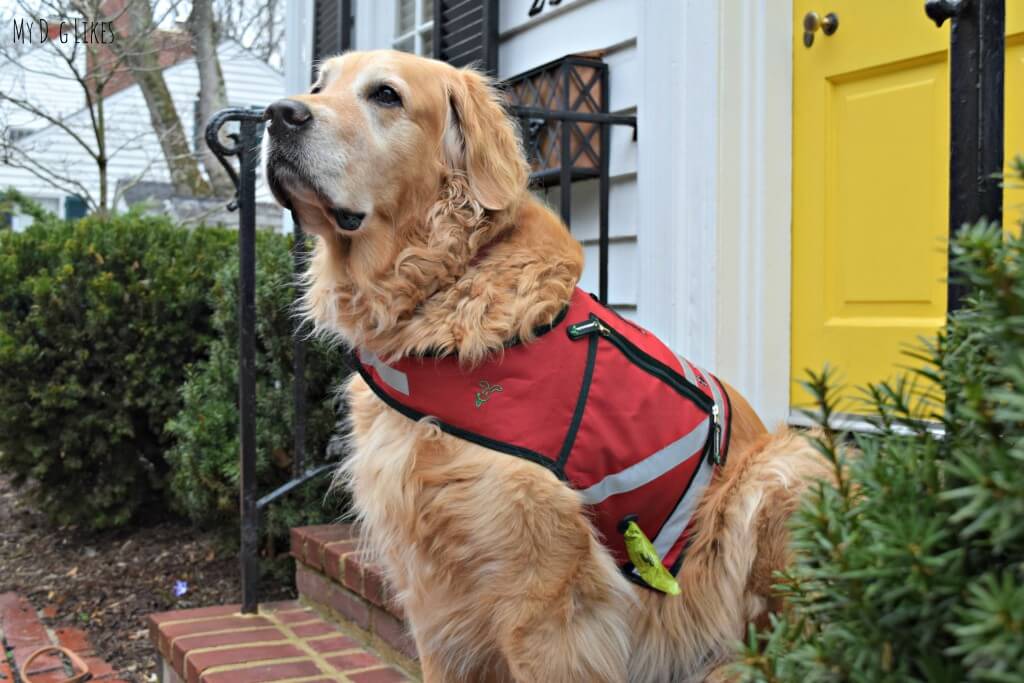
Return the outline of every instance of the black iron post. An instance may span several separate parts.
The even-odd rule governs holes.
[[[239,348],[240,470],[240,504],[242,521],[240,555],[243,588],[242,613],[255,613],[257,609],[257,592],[259,569],[257,549],[259,523],[256,502],[256,449],[255,286],[255,184],[259,145],[263,128],[262,118],[247,118],[240,121],[239,148],[240,181],[238,193],[239,215],[239,317],[240,323]]]
[[[1003,166],[1004,136],[1005,6],[1005,0],[928,0],[925,5],[926,14],[939,26],[947,19],[951,19],[951,36],[949,57],[951,97],[950,119],[951,141],[950,149],[949,228],[950,244],[961,227],[984,218],[996,223],[1002,220],[1002,190],[998,176]],[[953,282],[954,274],[951,270],[947,303],[949,312],[959,308],[966,294],[965,284]]]
[[[562,219],[567,227],[571,229],[571,197],[572,169],[571,140],[571,130],[572,122],[563,119],[559,122],[560,130],[560,177],[559,181],[560,199],[560,211]],[[569,87],[564,87],[562,95],[563,99],[562,106],[563,111],[571,111],[569,99]],[[561,73],[560,78],[563,83],[567,83],[568,64],[563,62],[560,66]]]
[[[600,125],[600,165],[599,188],[599,299],[602,304],[608,305],[609,287],[609,214],[611,138],[611,125],[603,121]],[[604,70],[601,74],[601,112],[606,114],[608,109],[609,89],[608,71]]]
[[[260,144],[264,127],[262,108],[240,109],[219,110],[210,120],[205,131],[206,142],[231,177],[236,187],[236,199],[229,204],[229,209],[239,209],[239,365],[240,513],[241,520],[240,563],[242,582],[242,612],[253,613],[257,612],[259,512],[256,495],[255,390],[255,186]],[[228,135],[234,144],[227,147],[220,138],[220,129],[229,122],[238,122],[240,131]],[[239,159],[237,172],[228,160],[229,155]]]
[[[205,132],[206,142],[231,177],[236,187],[236,198],[227,206],[231,210],[239,209],[239,367],[240,519],[241,523],[240,556],[243,613],[257,613],[259,572],[258,550],[260,515],[268,505],[306,483],[331,471],[336,463],[325,463],[306,469],[305,464],[306,392],[305,375],[305,345],[297,328],[294,340],[294,454],[293,478],[257,500],[256,461],[256,419],[255,316],[256,214],[255,187],[260,145],[264,129],[262,108],[221,110],[210,119]],[[305,236],[296,220],[293,257],[296,276],[301,272],[306,252]],[[227,147],[220,137],[220,129],[229,122],[238,122],[240,131],[228,135],[234,144]],[[237,171],[228,158],[237,155],[239,162]]]
[[[296,318],[293,336],[293,451],[292,474],[293,478],[301,477],[305,470],[306,406],[306,379],[305,374],[306,344],[302,337],[302,322]],[[293,215],[293,260],[295,277],[302,272],[307,252],[305,235],[297,219]]]

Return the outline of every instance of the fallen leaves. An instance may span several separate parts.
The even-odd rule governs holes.
[[[126,673],[123,677],[136,683],[155,681],[156,655],[146,627],[146,616],[153,612],[235,602],[240,598],[237,556],[233,550],[222,547],[214,533],[200,532],[182,522],[164,518],[136,528],[93,535],[72,527],[54,528],[22,499],[7,478],[0,479],[0,569],[0,592],[14,591],[24,595],[39,609],[44,609],[48,627],[73,626],[85,628],[100,657]],[[293,598],[291,582],[283,581],[260,588],[264,600]],[[173,596],[175,580],[187,582],[187,591],[179,597]]]

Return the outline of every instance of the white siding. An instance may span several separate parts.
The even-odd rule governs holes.
[[[151,127],[148,110],[140,90],[134,86],[111,95],[105,102],[109,159],[108,172],[110,200],[118,179],[130,180],[143,177],[148,181],[168,181],[168,173],[157,137]],[[229,104],[233,106],[262,106],[284,95],[283,75],[232,43],[225,42],[219,49]],[[66,132],[56,126],[50,126],[22,140],[22,146],[39,161],[82,183],[95,198],[99,196],[99,178],[94,161]],[[195,132],[195,99],[198,92],[198,74],[194,60],[190,59],[165,69],[164,76],[186,133],[191,141]],[[0,164],[0,188],[13,186],[31,196],[56,196],[62,194],[23,169]],[[68,116],[67,120],[90,144],[95,145],[87,109]],[[257,197],[259,201],[271,201],[270,193],[260,184]]]
[[[17,63],[9,63],[6,58],[0,57],[0,91],[16,98],[29,100],[42,111],[59,118],[73,113],[84,106],[84,94],[66,66],[55,53],[55,49],[61,49],[60,44],[49,42],[44,46],[29,44],[19,46]],[[24,130],[36,130],[46,127],[47,121],[6,101],[0,101],[0,127],[9,127]],[[84,59],[84,50],[79,49],[75,55],[77,64],[82,68]],[[9,24],[4,23],[4,31],[9,30]]]

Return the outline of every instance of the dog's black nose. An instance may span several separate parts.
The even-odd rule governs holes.
[[[281,99],[268,106],[264,113],[264,120],[270,121],[270,133],[278,134],[299,129],[309,123],[312,119],[312,113],[306,105],[298,101],[290,99]]]

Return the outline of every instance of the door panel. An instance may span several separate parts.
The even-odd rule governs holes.
[[[942,102],[947,87],[943,62],[933,61],[891,69],[875,69],[829,81],[827,125],[830,155],[826,157],[826,194],[822,226],[825,233],[825,316],[828,326],[886,325],[893,318],[942,316],[945,306],[940,279],[944,276],[941,235],[936,235],[935,224],[942,225],[943,199],[941,172],[921,181],[921,168],[940,169],[946,162],[941,143],[945,133]],[[925,262],[907,269],[907,254],[919,253]],[[931,244],[932,255],[918,247]],[[893,111],[907,113],[895,118]]]
[[[922,3],[877,0],[794,0],[794,53],[792,367],[792,404],[807,405],[808,396],[796,383],[805,377],[804,368],[819,370],[826,364],[837,368],[845,384],[855,386],[888,378],[912,363],[903,352],[921,336],[930,337],[943,324],[946,311],[949,145],[948,24],[939,30],[924,15]],[[1007,122],[1024,121],[1024,33],[1021,29],[1024,13],[1008,14]],[[840,29],[830,37],[818,33],[811,48],[804,48],[801,27],[805,12],[837,13]],[[1024,147],[1022,131],[1011,123],[1007,130],[1007,150]],[[1016,197],[1007,192],[1006,205],[1024,202],[1024,191]],[[847,403],[842,409],[857,413],[857,404]]]

